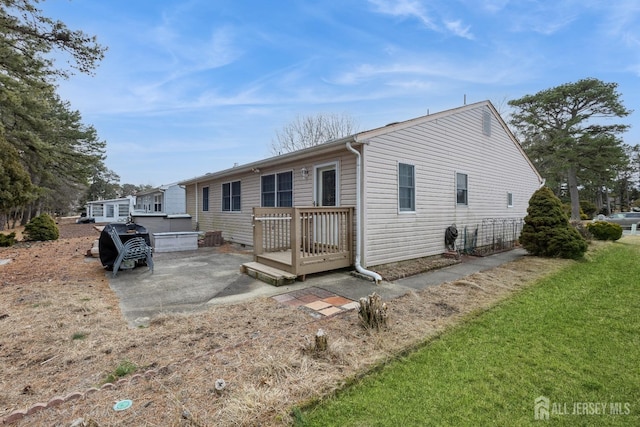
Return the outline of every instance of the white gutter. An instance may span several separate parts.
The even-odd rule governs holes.
[[[357,156],[356,169],[356,237],[356,248],[355,265],[356,269],[359,273],[373,278],[376,284],[378,284],[382,281],[382,277],[377,273],[363,268],[360,263],[361,253],[361,241],[360,232],[362,221],[361,185],[361,154],[351,146],[351,141],[346,141],[346,148]]]

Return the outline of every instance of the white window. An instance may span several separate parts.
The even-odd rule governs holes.
[[[226,183],[222,184],[222,211],[241,211],[241,181],[233,181],[235,182]]]
[[[154,195],[154,212],[162,212],[162,194],[156,194],[158,195]]]
[[[415,211],[415,166],[410,164],[398,163],[398,201],[399,211],[404,212],[411,212]]]
[[[291,171],[275,174],[262,176],[261,181],[261,201],[262,207],[292,207],[293,203],[293,173]]]
[[[511,192],[507,192],[507,207],[513,207],[513,193]]]
[[[103,216],[104,210],[104,205],[102,204],[95,204],[97,205],[93,205],[93,207],[92,212],[93,216]]]
[[[466,174],[460,173],[456,173],[456,199],[458,205],[468,205],[468,178]]]
[[[123,203],[118,205],[118,216],[120,217],[124,217],[129,215],[130,213],[130,207],[129,203]]]
[[[114,216],[114,210],[115,212],[114,205],[112,204],[107,204],[106,207],[106,213],[105,217],[109,218],[113,218]]]

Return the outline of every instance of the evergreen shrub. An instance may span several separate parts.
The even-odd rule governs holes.
[[[623,231],[622,227],[618,224],[611,223],[604,221],[596,221],[587,225],[587,229],[595,239],[600,240],[610,240],[614,241],[618,240],[622,237]]]
[[[10,233],[5,235],[6,234],[0,234],[0,247],[8,247],[13,245],[17,242],[15,238],[16,235],[14,231]]]
[[[25,234],[25,240],[40,241],[57,240],[59,236],[59,230],[52,217],[47,214],[41,214],[30,221],[25,227],[24,236]]]
[[[578,259],[582,257],[587,249],[587,242],[574,227],[570,225],[569,220],[564,211],[562,203],[548,187],[542,187],[534,193],[529,201],[529,206],[527,210],[527,215],[524,219],[525,223],[520,238],[520,242],[525,249],[533,255],[539,256]]]

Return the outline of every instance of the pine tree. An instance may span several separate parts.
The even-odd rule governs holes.
[[[13,208],[23,205],[36,197],[34,191],[29,175],[24,169],[21,163],[18,151],[5,140],[1,128],[0,129],[0,163],[0,230],[3,230],[8,221]]]
[[[67,210],[72,202],[78,199],[78,194],[88,186],[93,170],[104,161],[105,142],[99,140],[94,128],[82,124],[80,114],[59,98],[56,92],[55,80],[69,77],[75,71],[91,74],[103,56],[106,49],[97,43],[96,38],[77,30],[71,30],[64,23],[44,16],[38,6],[39,0],[0,0],[0,112],[0,131],[3,143],[10,147],[8,156],[0,160],[0,167],[11,171],[0,177],[0,193],[4,192],[0,201],[0,217],[7,217],[8,211],[25,212],[23,223],[42,211],[50,212]],[[69,66],[62,65],[55,59],[67,56]],[[25,188],[25,174],[29,181],[30,189]],[[23,189],[28,190],[18,198],[16,193]]]
[[[612,119],[625,117],[632,112],[624,106],[616,83],[606,83],[594,78],[586,78],[573,83],[568,83],[511,101],[508,104],[514,108],[511,123],[523,139],[523,147],[538,169],[549,182],[567,186],[571,199],[571,219],[579,220],[579,187],[584,186],[583,181],[596,178],[599,186],[612,179],[611,170],[625,162],[625,155],[619,135],[627,130],[628,125],[612,122]]]

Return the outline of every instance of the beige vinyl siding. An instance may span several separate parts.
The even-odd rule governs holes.
[[[221,230],[225,240],[247,245],[253,246],[252,208],[261,206],[261,176],[290,171],[293,171],[293,200],[294,206],[313,206],[314,166],[334,162],[338,163],[340,206],[355,206],[355,156],[345,149],[337,152],[311,157],[307,160],[283,163],[276,166],[261,167],[255,172],[248,172],[237,174],[228,174],[224,177],[198,183],[198,215],[199,231],[205,231]],[[222,212],[222,184],[241,180],[241,212]],[[194,185],[187,185],[187,212],[191,214],[194,228],[196,215],[195,196],[195,190]],[[201,212],[202,203],[201,198],[203,186],[210,186],[210,200],[208,212]],[[300,172],[303,167],[307,169],[308,175],[305,180]]]
[[[185,185],[185,194],[186,208],[186,212],[190,214],[191,217],[192,229],[195,230],[197,229],[196,206],[195,187],[195,183],[190,185]]]
[[[476,225],[484,218],[511,217],[524,217],[530,196],[539,186],[538,176],[497,118],[492,115],[490,137],[483,133],[483,112],[489,107],[481,104],[475,108],[459,111],[385,134],[374,136],[365,147],[365,187],[366,199],[364,215],[366,219],[363,264],[369,266],[444,253],[444,234],[447,227],[456,223],[460,233],[465,225]],[[398,163],[415,165],[416,212],[398,212]],[[456,172],[468,174],[468,206],[456,205]],[[513,192],[513,207],[507,208],[507,192]]]
[[[200,231],[222,231],[223,239],[247,245],[252,245],[251,209],[253,200],[259,200],[259,189],[255,188],[259,185],[259,175],[252,173],[250,174],[234,175],[221,179],[199,182],[198,187],[198,198],[201,199],[203,187],[209,186],[209,210],[205,212],[201,211],[202,207],[202,200],[198,200],[198,217]],[[222,184],[240,181],[241,189],[241,211],[222,212]]]

